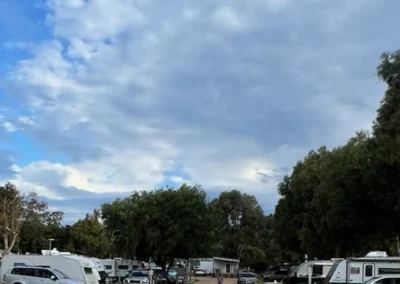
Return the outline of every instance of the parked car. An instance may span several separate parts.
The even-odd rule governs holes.
[[[135,270],[131,272],[127,275],[123,281],[124,284],[148,284],[149,282],[149,276],[148,271],[144,270]]]
[[[197,276],[206,276],[206,272],[202,269],[197,269],[194,271],[194,275]]]
[[[178,276],[177,283],[178,284],[184,284],[185,282],[185,277],[183,276]]]
[[[273,281],[281,282],[288,274],[288,269],[277,269],[279,270],[272,271],[267,274],[264,274],[263,281],[266,282],[275,282]]]
[[[69,284],[73,283],[76,284],[80,284],[80,281],[70,279],[67,275],[57,269],[53,269],[49,267],[31,266],[15,266],[9,271],[4,274],[2,278],[2,283],[5,284],[19,283],[22,284],[33,284],[38,283],[49,284],[53,284],[58,282],[60,284]]]
[[[258,280],[257,277],[258,276],[254,273],[246,272],[240,274],[238,279],[237,282],[239,284],[256,284]]]
[[[168,282],[168,278],[165,271],[160,270],[154,270],[153,278],[154,278],[156,284],[167,284]]]

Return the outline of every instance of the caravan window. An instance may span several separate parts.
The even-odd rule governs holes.
[[[365,276],[368,277],[372,277],[373,275],[373,266],[371,265],[366,265],[365,268]]]
[[[360,268],[358,267],[351,267],[350,273],[353,274],[359,274],[360,272]]]
[[[379,268],[378,270],[378,274],[380,274],[381,276],[381,274],[385,275],[390,274],[400,274],[400,269],[398,268]]]
[[[118,269],[127,270],[129,269],[129,266],[127,265],[120,265],[119,264]]]
[[[85,274],[89,275],[92,274],[93,274],[92,268],[88,267],[84,267],[84,270]]]
[[[104,265],[105,269],[110,270],[112,270],[112,265]]]
[[[312,274],[315,275],[323,275],[323,265],[315,265],[313,266],[313,270]]]

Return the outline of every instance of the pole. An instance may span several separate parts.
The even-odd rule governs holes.
[[[48,239],[49,241],[49,256],[51,256],[52,242],[53,240],[54,242],[54,239],[50,239],[52,238]]]
[[[312,284],[312,265],[309,265],[308,270],[308,284]]]

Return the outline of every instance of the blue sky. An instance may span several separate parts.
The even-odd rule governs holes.
[[[199,1],[177,0],[0,0],[0,179],[4,182],[10,180],[23,191],[35,190],[55,210],[66,212],[65,222],[70,223],[107,201],[126,196],[132,191],[152,189],[164,185],[178,185],[183,182],[202,184],[212,198],[220,192],[236,188],[256,196],[266,212],[272,212],[278,197],[276,185],[309,150],[324,145],[331,147],[344,143],[357,130],[370,128],[385,87],[374,75],[381,52],[400,49],[400,40],[397,36],[399,1],[391,0],[205,0]]]

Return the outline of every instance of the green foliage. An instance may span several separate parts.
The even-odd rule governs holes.
[[[282,196],[275,210],[275,238],[283,250],[292,252],[293,257],[300,259],[305,252],[312,257],[326,258],[336,256],[344,257],[363,254],[369,250],[382,249],[393,252],[400,244],[393,243],[399,237],[400,213],[400,183],[398,179],[400,168],[400,50],[393,53],[384,53],[377,69],[378,76],[388,87],[377,113],[372,135],[365,132],[359,132],[344,145],[329,151],[325,147],[312,152],[295,166],[291,175],[284,178],[279,187],[279,191]]]
[[[135,256],[140,259],[152,258],[160,265],[165,268],[168,263],[172,263],[175,258],[203,257],[209,255],[210,241],[212,237],[210,225],[212,220],[208,206],[206,194],[199,186],[188,186],[184,184],[178,189],[169,188],[137,193],[124,200],[117,200],[110,204],[103,204],[102,209],[102,214],[108,235],[118,244],[124,243],[123,251],[118,252],[126,257],[131,257]]]
[[[106,239],[103,225],[100,221],[100,213],[98,210],[94,210],[93,214],[87,214],[85,218],[77,221],[71,228],[70,232],[69,245],[75,253],[101,258],[107,257],[109,252],[107,239]]]

